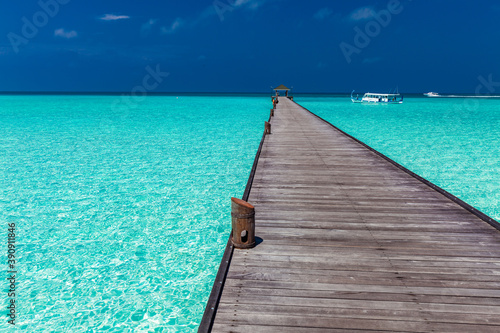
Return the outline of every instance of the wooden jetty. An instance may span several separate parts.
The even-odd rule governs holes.
[[[500,233],[497,222],[365,146],[285,97],[280,97],[271,121],[272,131],[263,142],[247,200],[255,207],[256,236],[260,238],[256,248],[240,250],[228,245],[199,331],[230,332],[407,332],[500,332]]]

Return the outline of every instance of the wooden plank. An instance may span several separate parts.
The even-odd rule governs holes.
[[[405,264],[391,265],[389,258],[387,263],[382,266],[379,266],[362,263],[357,264],[354,259],[352,263],[332,262],[333,263],[326,262],[326,263],[307,261],[288,261],[284,256],[282,261],[270,261],[260,260],[248,261],[252,259],[246,259],[239,257],[241,259],[233,265],[243,265],[255,267],[264,267],[269,270],[276,268],[281,268],[292,267],[299,268],[305,271],[312,270],[341,270],[362,271],[385,272],[410,273],[417,271],[421,273],[434,274],[442,273],[443,274],[456,274],[460,275],[473,274],[478,274],[499,277],[498,268],[489,266],[488,268],[478,268],[464,267],[466,268],[431,266],[421,266],[416,267],[410,264],[404,265]]]
[[[295,281],[282,281],[239,279],[227,279],[227,290],[233,288],[237,290],[240,288],[251,290],[261,288],[267,294],[271,288],[273,291],[277,289],[281,291],[289,290],[293,292],[299,291],[317,291],[324,294],[331,292],[334,293],[363,293],[402,294],[442,296],[463,297],[476,297],[484,300],[488,298],[500,298],[500,290],[488,289],[466,288],[452,288],[438,287],[420,286],[419,284],[408,286],[405,281],[400,281],[396,282],[391,285],[367,284],[356,283],[352,284],[326,283]],[[495,300],[487,300],[490,302],[495,302]]]
[[[278,315],[266,314],[252,314],[248,313],[243,316],[236,316],[225,313],[221,313],[218,317],[221,323],[231,324],[235,322],[242,325],[263,326],[274,326],[276,331],[288,331],[288,327],[302,327],[307,328],[312,326],[318,328],[340,329],[377,330],[397,332],[428,332],[433,329],[440,332],[457,333],[468,333],[473,332],[498,333],[499,326],[495,325],[477,325],[433,322],[419,321],[400,321],[375,319],[349,318],[327,318],[319,317],[309,318],[305,316]]]
[[[378,319],[385,320],[404,321],[410,319],[417,321],[426,321],[431,317],[436,321],[447,323],[461,323],[472,324],[495,325],[500,325],[500,317],[496,315],[490,314],[467,313],[461,312],[437,312],[421,311],[421,315],[415,316],[415,310],[373,309],[347,308],[338,308],[332,307],[284,305],[246,304],[243,306],[240,304],[234,304],[220,310],[221,313],[244,315],[251,313],[259,314],[263,312],[268,314],[302,316],[306,317],[349,318]]]
[[[288,305],[314,307],[338,308],[351,309],[361,309],[368,310],[373,309],[390,310],[426,311],[432,313],[444,312],[461,313],[477,314],[498,315],[498,308],[486,305],[431,303],[425,304],[425,310],[423,309],[422,305],[415,301],[381,300],[356,299],[352,298],[325,298],[303,297],[298,297],[271,295],[264,297],[257,295],[245,295],[245,302],[230,302],[225,298],[221,299],[221,304],[225,304],[220,308],[226,308],[238,303],[243,308],[250,304],[255,305],[269,305],[284,306]]]
[[[274,333],[278,332],[297,333],[355,333],[364,332],[364,330],[352,330],[342,329],[322,328],[300,327],[284,327],[268,326],[246,325],[231,323],[232,324],[218,323],[214,324],[213,332],[248,333],[248,332],[257,333]],[[370,333],[377,333],[388,332],[386,331],[381,331],[371,330]],[[408,331],[402,331],[399,333],[404,333]]]
[[[231,279],[247,281],[255,280],[262,281],[272,281],[309,283],[344,284],[380,285],[391,286],[409,283],[412,287],[416,285],[427,287],[456,288],[500,289],[500,282],[496,276],[487,275],[473,276],[466,274],[457,275],[457,274],[422,273],[414,272],[401,274],[396,274],[392,272],[354,271],[345,271],[337,270],[333,271],[317,270],[309,270],[308,272],[298,269],[292,269],[276,268],[272,270],[266,269],[261,270],[246,266],[234,266],[234,268],[227,278]]]

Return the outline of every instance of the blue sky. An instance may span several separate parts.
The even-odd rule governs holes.
[[[222,0],[172,1],[159,0],[123,1],[40,0],[3,2],[0,26],[0,91],[118,91],[129,92],[138,87],[144,87],[144,78],[156,71],[157,80],[150,76],[146,81],[147,91],[162,92],[268,92],[271,86],[282,84],[293,86],[296,92],[342,92],[374,90],[387,91],[398,86],[401,92],[475,92],[481,84],[483,94],[500,89],[500,32],[500,3],[496,1],[407,0],[369,1]]]

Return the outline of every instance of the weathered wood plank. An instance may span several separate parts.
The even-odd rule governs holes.
[[[289,327],[279,326],[281,327],[271,326],[246,325],[230,323],[232,324],[220,323],[215,323],[213,328],[213,332],[243,333],[249,333],[247,332],[258,333],[274,333],[278,332],[297,333],[352,333],[367,332],[364,330],[351,330],[343,329],[323,328],[301,327]],[[371,333],[386,333],[389,331],[384,331],[370,330]],[[404,333],[409,331],[402,331],[398,333]]]
[[[287,305],[315,307],[362,309],[402,310],[415,311],[422,311],[422,305],[415,301],[381,300],[339,298],[293,297],[289,296],[269,295],[265,297],[252,295],[245,295],[245,302],[228,302],[226,298],[221,299],[221,303],[226,307],[231,306],[237,303],[243,307],[247,304],[260,305]],[[498,308],[486,305],[456,304],[430,303],[425,304],[425,311],[433,313],[444,312],[498,315]]]
[[[387,294],[391,293],[408,295],[409,294],[420,295],[468,297],[475,297],[484,299],[489,298],[500,298],[500,290],[488,289],[462,288],[425,287],[414,285],[408,286],[404,280],[389,286],[376,284],[363,284],[359,283],[353,284],[324,283],[310,282],[257,280],[227,279],[227,286],[228,290],[241,288],[248,289],[272,289],[289,290],[295,292],[299,290],[304,291],[308,290],[321,292],[344,293],[378,293]]]
[[[244,281],[258,280],[261,281],[272,281],[310,283],[378,285],[390,286],[408,283],[409,285],[415,286],[451,288],[488,289],[500,289],[500,282],[497,276],[482,275],[477,277],[466,274],[459,275],[455,274],[429,274],[414,272],[410,273],[398,274],[391,272],[353,271],[341,271],[309,270],[307,273],[299,269],[290,269],[276,268],[272,270],[245,266],[234,266],[234,268],[227,278],[230,279],[240,279]]]
[[[375,309],[349,308],[324,307],[318,306],[311,306],[252,304],[246,304],[243,306],[240,304],[233,304],[232,306],[228,306],[221,309],[221,313],[244,315],[247,313],[261,313],[286,315],[303,316],[333,317],[374,319],[404,321],[410,319],[417,321],[427,321],[431,316],[435,321],[453,323],[481,324],[490,325],[500,325],[500,317],[492,314],[486,314],[459,312],[422,311],[416,316],[414,310]]]
[[[474,332],[497,333],[499,328],[497,325],[476,325],[464,324],[417,321],[403,321],[372,319],[352,318],[332,318],[316,317],[312,318],[305,316],[277,315],[258,313],[260,314],[247,313],[243,316],[234,315],[234,314],[221,313],[219,319],[221,323],[231,324],[236,323],[244,325],[261,326],[274,326],[276,331],[284,331],[288,332],[288,327],[308,327],[339,329],[378,330],[398,332],[423,332],[436,331],[446,333],[467,333]]]

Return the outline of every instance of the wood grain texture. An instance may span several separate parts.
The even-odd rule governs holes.
[[[286,98],[279,98],[272,120],[272,134],[268,135],[263,145],[248,201],[256,208],[256,235],[263,241],[254,249],[234,251],[213,327],[214,332],[500,332],[500,232],[456,203],[400,169]]]

